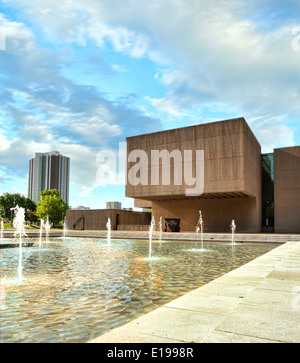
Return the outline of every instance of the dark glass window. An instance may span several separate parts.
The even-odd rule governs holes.
[[[273,152],[268,154],[263,154],[262,157],[262,224],[264,232],[272,232],[274,228],[274,156]]]

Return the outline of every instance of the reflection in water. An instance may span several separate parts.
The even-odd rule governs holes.
[[[152,242],[152,249],[155,259],[148,259],[149,249],[149,241],[111,240],[111,246],[107,246],[106,240],[77,239],[66,238],[62,239],[50,239],[46,249],[24,248],[23,265],[24,283],[20,285],[13,285],[18,257],[16,249],[1,249],[1,280],[2,284],[1,303],[1,342],[84,342],[128,321],[206,283],[278,246],[273,244],[243,244],[209,243],[206,253],[195,253],[191,251],[195,246],[195,242]]]

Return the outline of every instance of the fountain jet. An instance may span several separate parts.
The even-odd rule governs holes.
[[[149,258],[151,258],[152,252],[152,240],[153,232],[155,228],[155,221],[154,217],[152,217],[150,226],[149,231]]]
[[[108,221],[106,225],[107,229],[107,239],[109,246],[111,243],[111,220],[112,219],[108,218]]]
[[[25,209],[21,207],[17,206],[11,210],[14,210],[15,217],[13,221],[13,226],[15,229],[15,234],[14,232],[15,237],[19,237],[19,256],[18,277],[18,281],[21,285],[23,279],[22,274],[22,236],[27,236],[25,232]]]
[[[199,218],[196,228],[196,232],[198,235],[200,231],[201,248],[202,251],[203,249],[203,222],[202,213],[203,212],[199,211]]]
[[[48,238],[50,229],[51,229],[52,225],[49,221],[49,217],[47,214],[46,223],[45,222],[44,227],[46,231],[46,243],[48,242]]]
[[[0,238],[2,241],[3,237],[4,226],[3,223],[3,219],[1,219],[0,232]]]
[[[230,228],[231,226],[232,236],[232,245],[236,244],[235,243],[235,237],[236,229],[236,225],[234,220],[232,220],[231,224]]]
[[[159,242],[162,242],[162,230],[163,226],[162,217],[160,217],[159,226]]]
[[[66,233],[68,230],[66,219],[66,217],[64,217],[63,228],[63,233],[64,239],[66,237]]]
[[[42,218],[40,221],[40,228],[39,243],[39,249],[42,249],[42,233],[43,229],[44,221]]]

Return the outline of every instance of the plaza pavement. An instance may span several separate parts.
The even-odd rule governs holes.
[[[273,342],[300,343],[300,240],[297,242],[288,242],[279,246],[273,250],[209,283],[147,314],[90,341],[92,343],[220,343],[268,343]]]

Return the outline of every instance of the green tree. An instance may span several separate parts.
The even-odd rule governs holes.
[[[32,211],[27,211],[25,217],[26,215],[26,219],[30,222],[30,224],[37,222],[38,218],[37,217],[37,213]]]
[[[48,216],[50,221],[54,224],[58,224],[61,220],[62,221],[66,214],[66,212],[69,208],[68,204],[63,201],[61,197],[59,192],[55,189],[51,190],[44,190],[40,195],[40,200],[37,205],[37,216],[41,219],[45,220]]]
[[[37,207],[35,202],[28,198],[27,198],[19,193],[4,193],[4,194],[0,196],[0,209],[1,217],[10,219],[12,215],[11,208],[15,208],[18,204],[18,206],[23,208],[27,211],[32,211],[32,212],[36,211],[36,207]]]

